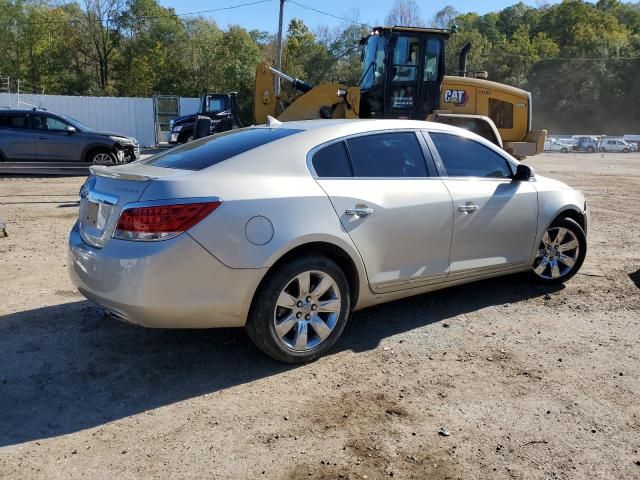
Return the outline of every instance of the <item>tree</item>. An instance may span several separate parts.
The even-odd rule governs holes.
[[[102,93],[108,93],[111,77],[111,64],[120,40],[121,26],[120,21],[124,5],[124,0],[83,0],[82,9],[74,20],[78,33],[75,46],[85,57],[95,70],[98,87]]]
[[[393,6],[385,18],[386,25],[397,26],[424,26],[424,24],[418,4],[413,0],[396,0]]]
[[[455,19],[461,14],[454,7],[450,6],[446,6],[436,13],[432,21],[432,25],[437,28],[448,29],[451,25],[455,23]]]

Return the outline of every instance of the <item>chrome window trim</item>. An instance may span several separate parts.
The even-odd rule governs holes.
[[[431,172],[428,161],[424,154],[423,147],[419,137],[420,128],[404,128],[400,129],[385,129],[372,131],[360,132],[333,139],[320,144],[311,149],[307,154],[306,159],[307,167],[313,178],[317,180],[410,180],[439,179],[439,175],[429,175]],[[427,176],[413,177],[360,177],[355,175],[348,177],[329,177],[319,176],[315,170],[312,162],[314,154],[324,148],[340,142],[345,142],[349,139],[385,133],[413,133],[415,136],[423,156],[423,160],[425,163],[425,168],[427,172]],[[345,148],[348,154],[348,147],[345,143]]]

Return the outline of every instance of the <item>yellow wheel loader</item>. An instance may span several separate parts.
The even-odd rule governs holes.
[[[254,113],[256,123],[265,123],[268,115],[282,121],[325,118],[377,118],[426,119],[450,124],[471,130],[494,142],[519,159],[543,152],[546,130],[532,130],[532,107],[531,94],[523,90],[488,80],[486,72],[466,72],[466,58],[471,44],[466,45],[461,51],[458,76],[445,76],[445,43],[451,33],[447,30],[411,27],[376,27],[371,34],[362,40],[362,73],[358,86],[329,83],[312,86],[275,69],[263,62],[258,65],[255,84]],[[281,99],[276,97],[274,90],[276,76],[287,81],[300,92],[286,108],[280,107]]]

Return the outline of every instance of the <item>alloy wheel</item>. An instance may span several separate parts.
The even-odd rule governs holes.
[[[276,304],[273,321],[277,338],[287,349],[299,352],[304,352],[314,349],[329,337],[338,322],[342,306],[340,292],[337,282],[327,273],[319,271],[307,271],[297,275],[289,281],[279,295]]]
[[[101,152],[94,155],[92,163],[100,165],[112,164],[113,162],[114,164],[113,159],[110,155],[106,153]]]
[[[575,234],[569,229],[562,227],[552,227],[546,231],[538,248],[533,270],[535,274],[544,279],[557,279],[565,276],[572,271],[578,259],[580,252],[580,244]]]

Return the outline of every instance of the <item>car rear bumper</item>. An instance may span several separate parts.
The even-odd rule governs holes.
[[[76,224],[69,235],[68,266],[72,282],[86,298],[121,320],[147,327],[160,328],[200,328],[244,326],[254,291],[265,273],[265,269],[231,269],[222,264],[186,233],[169,240],[157,242],[138,242],[112,239],[102,249],[87,245],[81,238]]]

